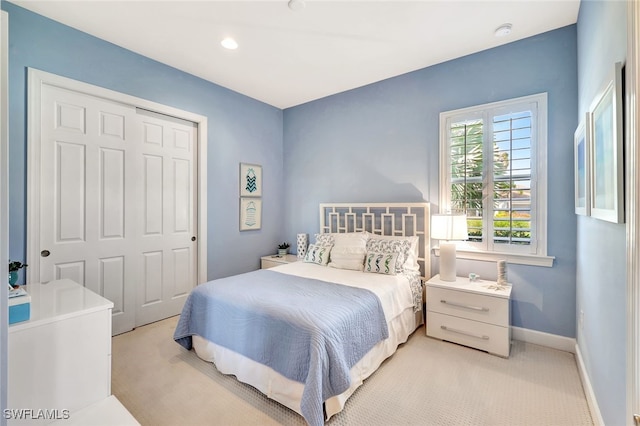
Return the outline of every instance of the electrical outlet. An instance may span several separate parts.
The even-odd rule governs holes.
[[[579,319],[579,324],[580,330],[583,330],[584,328],[584,311],[582,310],[580,310]]]

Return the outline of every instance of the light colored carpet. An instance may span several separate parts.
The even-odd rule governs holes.
[[[332,426],[392,425],[593,425],[573,354],[514,340],[509,359],[504,359],[479,351],[426,337],[422,326],[349,399],[344,410],[327,423]],[[174,317],[113,337],[112,366],[112,392],[143,425],[305,425],[303,417],[265,397],[255,389],[217,371],[214,366],[199,359],[193,351],[189,352],[173,341],[172,337],[178,317]]]

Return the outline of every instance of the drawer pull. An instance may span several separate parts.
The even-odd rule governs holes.
[[[487,312],[489,311],[489,308],[483,307],[474,306],[461,304],[453,302],[450,302],[446,300],[440,300],[441,303],[450,305],[451,306],[459,307],[478,311]]]
[[[460,330],[447,327],[447,326],[442,325],[439,327],[443,330],[452,332],[472,337],[478,338],[484,340],[489,340],[490,338],[489,336],[483,335],[479,335]]]

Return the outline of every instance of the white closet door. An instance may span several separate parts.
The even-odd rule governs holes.
[[[113,333],[118,334],[142,325],[179,314],[187,296],[197,281],[197,210],[196,183],[197,129],[195,123],[138,110],[134,107],[44,84],[41,99],[40,197],[40,282],[66,278],[72,279],[113,302]]]
[[[40,282],[69,278],[114,302],[113,315],[113,334],[133,329],[135,322],[135,287],[140,279],[140,268],[136,265],[139,250],[135,242],[135,216],[136,185],[131,182],[135,175],[135,163],[131,160],[136,151],[137,130],[135,108],[44,84],[41,97],[40,206]]]
[[[142,131],[141,155],[136,161],[137,180],[141,183],[142,191],[139,202],[139,240],[142,263],[141,281],[138,286],[137,326],[179,314],[186,298],[197,282],[197,215],[195,204],[197,187],[196,178],[197,129],[194,123],[163,115],[139,110],[138,117]]]

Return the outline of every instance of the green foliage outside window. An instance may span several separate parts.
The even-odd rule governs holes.
[[[470,241],[482,242],[483,237],[482,220],[483,200],[483,170],[484,166],[483,149],[484,134],[482,120],[454,123],[451,127],[450,132],[451,186],[451,207],[453,211],[466,212],[468,217],[468,233]],[[530,212],[504,211],[496,210],[493,215],[494,243],[529,244],[531,236]],[[516,185],[510,176],[510,160],[508,152],[501,151],[494,141],[493,152],[493,198],[495,202],[511,203],[516,192],[521,196],[524,191],[516,189]],[[500,177],[507,177],[503,181]]]

